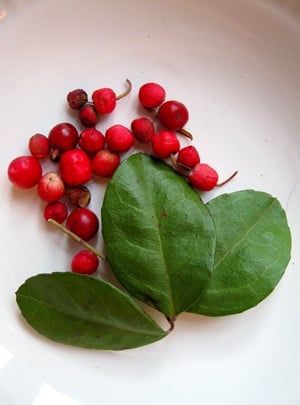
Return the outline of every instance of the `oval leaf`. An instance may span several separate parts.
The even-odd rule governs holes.
[[[180,176],[168,165],[145,154],[139,153],[131,156],[120,165],[107,187],[102,208],[102,230],[108,258],[114,272],[120,283],[133,295],[140,300],[158,309],[168,317],[174,317],[191,306],[207,286],[212,270],[215,245],[215,231],[213,221],[205,204],[200,201],[199,196],[187,183],[185,179]]]
[[[285,213],[277,199],[266,193],[252,190],[245,190],[234,193],[221,195],[207,204],[215,222],[217,237],[214,271],[208,287],[204,294],[189,311],[212,316],[227,315],[241,312],[255,306],[271,293],[281,278],[290,259],[291,245],[291,237]]]
[[[129,296],[110,284],[95,278],[70,272],[66,273],[55,272],[50,274],[41,274],[28,279],[16,292],[17,302],[22,314],[29,324],[41,334],[55,341],[70,345],[93,349],[121,350],[145,345],[159,340],[167,335]]]

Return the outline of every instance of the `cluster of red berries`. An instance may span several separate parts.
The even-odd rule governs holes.
[[[162,86],[156,83],[146,83],[139,88],[138,97],[139,102],[150,116],[138,117],[132,121],[129,128],[119,124],[112,125],[103,133],[96,127],[102,114],[110,114],[115,108],[118,100],[128,95],[132,88],[131,82],[127,79],[127,89],[118,96],[111,88],[101,88],[94,91],[89,102],[87,93],[81,88],[68,92],[67,101],[70,108],[78,111],[79,120],[83,128],[80,134],[74,125],[68,122],[59,123],[50,130],[48,135],[35,134],[28,140],[29,155],[16,157],[8,166],[8,178],[16,186],[27,189],[36,186],[38,195],[46,204],[44,208],[44,218],[60,225],[67,221],[62,229],[77,237],[84,244],[97,234],[99,227],[98,217],[88,207],[91,195],[86,185],[95,175],[110,179],[120,163],[122,153],[129,151],[136,141],[145,144],[150,144],[153,154],[161,159],[168,159],[177,171],[186,176],[189,182],[199,190],[210,190],[218,185],[218,174],[211,166],[200,162],[199,154],[193,145],[180,148],[179,133],[192,139],[192,135],[183,128],[190,117],[185,105],[175,100],[166,100],[166,92]],[[90,249],[84,249],[77,253],[71,263],[72,271],[93,275],[99,263],[98,255]],[[58,169],[43,174],[42,161],[49,158],[58,165]],[[69,214],[69,205],[74,206]]]

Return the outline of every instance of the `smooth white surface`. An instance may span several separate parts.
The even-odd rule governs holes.
[[[7,405],[90,405],[102,403],[112,404],[235,405],[298,405],[300,401],[300,338],[299,251],[300,229],[299,211],[300,201],[300,26],[298,1],[204,0],[101,1],[55,0],[0,1],[0,92],[1,237],[0,330],[0,404]],[[293,236],[293,256],[285,275],[273,294],[256,308],[239,315],[216,319],[184,314],[178,319],[174,333],[162,341],[143,348],[121,352],[88,351],[56,344],[37,335],[21,320],[13,293],[25,279],[34,274],[66,269],[72,252],[77,248],[62,235],[45,224],[41,218],[42,206],[34,191],[18,191],[8,183],[6,176],[7,164],[16,156],[27,153],[27,140],[34,132],[46,133],[58,122],[72,119],[65,103],[66,92],[82,86],[89,92],[98,87],[109,86],[120,92],[127,77],[132,80],[134,87],[131,96],[119,102],[116,112],[98,126],[103,129],[115,121],[128,125],[138,112],[135,95],[139,86],[148,81],[158,81],[166,87],[168,98],[181,99],[190,109],[190,120],[187,127],[193,134],[203,160],[215,166],[224,178],[238,168],[240,174],[221,192],[249,188],[266,191],[278,197],[287,213]],[[92,208],[99,210],[103,191],[97,183],[93,188]],[[207,200],[216,195],[215,191],[206,195]],[[108,276],[104,268],[100,273]]]

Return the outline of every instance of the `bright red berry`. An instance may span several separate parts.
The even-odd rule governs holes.
[[[153,123],[149,118],[145,117],[135,118],[131,123],[131,129],[135,137],[138,141],[142,143],[146,143],[150,142],[154,135],[155,131]]]
[[[132,86],[131,81],[127,79],[126,81],[127,87],[124,92],[118,95],[110,88],[102,88],[95,90],[92,94],[92,99],[95,107],[97,111],[101,114],[106,114],[110,113],[115,109],[117,101],[126,96],[131,92]]]
[[[127,151],[133,146],[134,140],[134,136],[132,132],[126,127],[120,124],[116,124],[107,129],[105,133],[105,138],[107,146],[112,152],[118,153],[122,153]]]
[[[39,159],[42,159],[48,156],[50,152],[50,147],[48,137],[42,134],[36,134],[32,136],[31,136],[29,140],[28,145],[29,150],[32,155],[33,156]]]
[[[166,95],[165,89],[160,85],[156,83],[150,82],[151,83],[146,83],[140,87],[138,95],[138,98],[143,107],[150,108],[155,108],[159,106],[164,102]]]
[[[153,151],[155,155],[162,159],[170,157],[171,154],[175,154],[179,151],[180,147],[180,144],[178,139],[175,133],[171,131],[163,130],[155,134],[152,139],[151,143]]]
[[[200,163],[200,157],[198,152],[194,146],[190,145],[179,150],[177,157],[177,163],[185,168],[193,168],[196,164]]]
[[[67,101],[71,109],[78,110],[86,103],[87,103],[88,99],[87,93],[82,89],[76,89],[68,93],[67,97]]]
[[[68,229],[82,239],[88,241],[97,234],[99,227],[99,222],[98,218],[95,213],[87,208],[77,208],[71,212],[68,217],[66,223],[66,228]]]
[[[98,122],[98,113],[94,105],[89,103],[90,104],[85,104],[79,111],[79,119],[81,123],[84,127],[90,128],[95,126]]]
[[[65,193],[65,188],[64,183],[62,179],[57,172],[48,172],[41,177],[38,183],[37,190],[39,196],[42,200],[46,202],[50,202],[57,201],[62,198]]]
[[[91,162],[87,154],[83,150],[77,149],[73,149],[63,153],[61,157],[59,165],[61,174],[63,181],[69,185],[80,185],[87,182],[91,179],[92,175],[92,167]]]
[[[182,129],[187,122],[189,118],[189,114],[187,109],[185,105],[178,101],[174,100],[170,100],[163,103],[160,107],[158,111],[158,118],[161,124],[166,128],[170,130],[177,131]]]
[[[105,138],[103,134],[98,130],[95,128],[89,128],[82,131],[79,137],[79,146],[85,151],[89,153],[95,153],[103,149],[105,144]]]
[[[189,182],[196,188],[199,190],[206,191],[212,190],[216,185],[217,187],[218,179],[218,173],[211,167],[207,164],[203,163],[199,163],[194,166],[194,167],[190,172],[188,178]]]
[[[10,162],[7,173],[10,181],[15,185],[21,188],[27,189],[35,186],[38,182],[42,175],[42,168],[40,163],[38,159],[32,156],[19,156]]]
[[[45,220],[47,221],[50,219],[52,219],[61,224],[65,221],[68,215],[68,210],[67,205],[62,202],[56,201],[54,202],[50,202],[45,206],[43,215],[44,215]]]
[[[97,269],[99,264],[99,260],[96,254],[88,250],[81,250],[74,256],[72,260],[71,265],[72,272],[89,275],[94,274]]]
[[[105,178],[111,178],[117,168],[120,164],[121,159],[120,159],[119,155],[109,150],[104,149],[96,154],[93,159],[92,162],[92,167],[93,171],[95,174]]]
[[[116,105],[116,94],[112,89],[108,88],[102,88],[95,90],[92,94],[92,99],[95,107],[98,112],[102,114],[106,114],[111,113],[114,109]]]
[[[48,136],[50,145],[53,148],[58,148],[63,151],[67,150],[72,149],[77,145],[78,139],[78,132],[76,128],[72,124],[65,122],[56,125],[51,129]]]

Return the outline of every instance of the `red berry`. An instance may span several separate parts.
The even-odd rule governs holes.
[[[98,112],[102,114],[106,114],[111,113],[114,109],[116,105],[116,94],[112,89],[108,88],[102,88],[95,90],[92,94],[92,99],[95,107]]]
[[[99,227],[99,221],[95,213],[87,208],[77,208],[71,212],[67,219],[66,224],[66,228],[68,229],[82,239],[86,241],[90,240],[93,237],[97,234]]]
[[[11,161],[8,167],[8,171],[7,172],[9,180],[15,185],[21,188],[25,189],[34,187],[38,182],[42,175],[42,168],[40,163],[38,159],[32,156],[20,156]]]
[[[189,118],[189,114],[187,109],[185,105],[178,101],[174,100],[169,100],[161,105],[158,111],[158,118],[161,124],[166,128],[170,130],[176,131],[182,129],[187,122]]]
[[[118,153],[122,153],[128,151],[132,147],[134,142],[134,138],[133,134],[129,129],[122,125],[116,124],[107,129],[105,134],[105,138],[107,146],[112,152]]]
[[[105,178],[108,178],[113,177],[112,176],[119,165],[121,160],[120,159],[119,155],[115,153],[108,150],[102,150],[95,155],[92,161],[92,165],[93,171],[95,174]]]
[[[101,132],[94,128],[89,128],[82,131],[79,137],[79,146],[85,151],[91,153],[95,153],[103,149],[105,144],[105,138],[103,134]]]
[[[88,101],[88,97],[86,92],[82,89],[77,89],[68,93],[67,97],[67,101],[69,105],[72,109],[78,110]]]
[[[88,250],[82,250],[76,254],[73,258],[71,264],[72,273],[73,272],[83,274],[91,275],[92,274],[96,271],[99,264],[99,260],[96,254]]]
[[[53,148],[58,148],[63,151],[67,150],[72,149],[77,145],[78,139],[78,132],[76,128],[70,123],[64,122],[65,123],[60,123],[54,126],[50,131],[48,136],[50,145]]]
[[[61,224],[65,221],[68,215],[68,210],[67,205],[62,202],[57,201],[53,202],[50,202],[45,206],[44,211],[44,217],[47,222],[50,218]]]
[[[194,166],[194,167],[190,172],[188,178],[190,182],[193,186],[199,190],[207,191],[212,190],[216,185],[217,187],[218,179],[218,173],[211,167],[207,164],[203,163],[199,163]]]
[[[196,164],[200,163],[200,157],[198,152],[194,146],[190,145],[181,149],[178,153],[177,159],[177,163],[182,166],[186,168],[193,168]]]
[[[98,123],[98,113],[93,104],[85,104],[79,111],[79,119],[80,121],[83,126],[88,128],[93,127]]]
[[[91,162],[87,154],[83,150],[77,149],[73,149],[63,153],[60,160],[60,170],[63,181],[69,185],[80,185],[87,182],[91,179],[92,175],[92,167]]]
[[[154,135],[155,131],[154,126],[152,122],[149,118],[143,117],[142,117],[134,119],[131,123],[131,129],[135,137],[138,141],[142,143],[146,143],[150,142]]]
[[[161,105],[165,99],[166,95],[166,93],[163,87],[159,84],[150,82],[145,84],[140,87],[138,95],[139,100],[142,105],[147,108],[155,108]]]
[[[63,197],[65,193],[65,188],[64,183],[61,177],[55,172],[48,172],[41,177],[38,183],[37,190],[39,196],[43,201],[47,202],[51,202],[56,201]]]
[[[40,134],[36,134],[32,136],[31,136],[29,140],[28,145],[29,150],[32,155],[33,156],[39,159],[40,159],[44,158],[48,156],[50,151],[50,147],[48,138],[44,135]]]
[[[153,151],[158,157],[162,159],[167,158],[172,154],[176,154],[179,150],[180,148],[180,144],[178,139],[175,133],[170,131],[164,130],[162,130],[153,136],[151,143]]]

